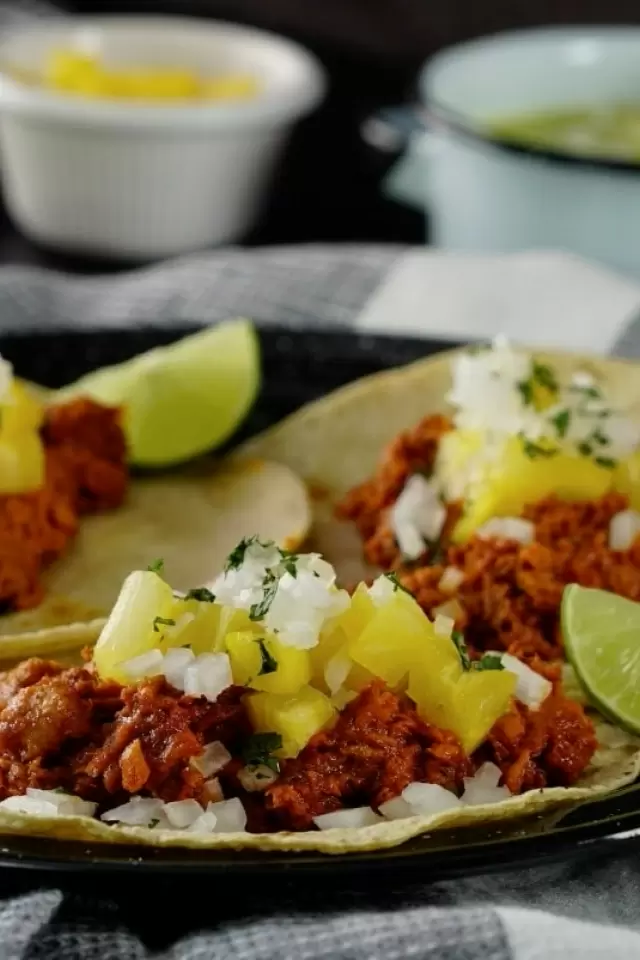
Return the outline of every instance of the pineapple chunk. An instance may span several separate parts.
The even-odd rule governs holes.
[[[636,452],[626,459],[619,462],[613,473],[613,489],[618,492],[625,495],[629,498],[630,507],[635,510],[640,510],[640,452]]]
[[[276,753],[280,758],[295,757],[304,748],[313,735],[328,725],[337,713],[327,696],[307,685],[296,694],[291,696],[268,693],[258,693],[249,695],[246,702],[250,719],[256,732],[274,732],[282,737],[282,748]]]
[[[459,661],[457,667],[450,665],[443,668],[430,657],[411,668],[407,695],[415,702],[419,714],[426,722],[452,732],[458,737],[466,754],[471,754],[486,737],[497,720],[506,713],[515,690],[517,679],[511,672],[503,670],[465,671]]]
[[[0,494],[5,495],[25,493],[39,489],[43,486],[45,477],[45,455],[42,440],[37,432],[28,430],[14,436],[8,435],[0,428]]]
[[[226,636],[226,649],[230,658],[234,682],[240,685],[274,694],[294,694],[309,683],[311,675],[309,652],[285,645],[274,636],[260,635],[247,631],[235,631]]]
[[[15,378],[11,383],[6,399],[2,405],[0,426],[3,434],[15,438],[20,436],[28,431],[38,431],[44,419],[44,406],[27,384]]]
[[[503,452],[497,460],[487,466],[487,472],[482,482],[474,486],[463,515],[453,530],[452,538],[455,543],[465,542],[477,528],[494,516],[519,516],[526,504],[538,501],[552,494],[564,499],[578,501],[597,499],[612,488],[612,470],[597,464],[590,458],[560,452],[550,457],[528,455],[519,437],[512,437],[506,444]]]
[[[207,652],[219,652],[222,648],[222,637],[224,625],[229,616],[229,609],[220,604],[192,599],[174,598],[174,604],[168,616],[175,623],[162,626],[158,646],[164,652],[173,647],[180,646],[189,646],[196,655]]]
[[[349,606],[345,611],[333,619],[321,633],[319,642],[310,652],[311,672],[311,681],[315,687],[328,693],[325,677],[326,666],[335,655],[342,651],[347,651],[348,643],[357,637],[376,614],[376,607],[365,584],[360,583],[354,592]]]
[[[348,644],[348,652],[355,663],[373,675],[382,679],[392,688],[396,688],[407,675],[412,665],[436,656],[439,663],[455,665],[460,660],[451,639],[436,634],[432,624],[412,597],[403,591],[398,590],[389,601],[377,609],[373,618],[360,635]]]
[[[153,628],[157,618],[173,619],[174,597],[170,586],[155,573],[150,571],[135,571],[126,578],[117,600],[94,648],[93,659],[98,674],[104,679],[112,679],[125,684],[130,679],[121,665],[127,661],[160,646],[161,634]]]

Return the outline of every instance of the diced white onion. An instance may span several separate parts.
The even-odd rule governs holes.
[[[184,675],[184,693],[191,696],[201,696],[215,703],[220,694],[232,684],[233,680],[230,661],[228,655],[223,653],[218,654],[206,653],[197,657],[186,669]]]
[[[412,782],[402,792],[401,797],[409,806],[415,815],[435,814],[459,807],[461,802],[454,793],[437,784],[417,782]]]
[[[147,826],[155,820],[160,820],[164,818],[163,811],[164,805],[162,801],[152,798],[134,797],[126,803],[103,813],[100,819],[107,822],[117,822],[134,826]]]
[[[187,828],[188,832],[201,833],[213,833],[216,829],[217,823],[217,819],[214,813],[208,810],[200,814]]]
[[[488,762],[482,765],[471,778],[464,778],[464,789],[461,799],[464,805],[479,805],[497,803],[509,798],[511,794],[506,786],[497,786],[502,776],[500,769],[495,764]]]
[[[184,829],[190,827],[205,812],[200,804],[193,798],[184,800],[166,803],[164,806],[164,813],[170,825],[177,829]]]
[[[231,755],[224,745],[219,740],[206,745],[202,753],[198,756],[191,759],[190,764],[193,767],[205,777],[209,777],[217,773],[225,767],[232,759]]]
[[[122,668],[133,681],[140,680],[144,678],[162,675],[164,671],[164,658],[162,652],[158,649],[154,649],[130,659],[121,664]]]
[[[417,559],[423,553],[428,542],[438,540],[446,519],[446,509],[440,500],[440,493],[437,487],[420,474],[414,474],[408,478],[403,489],[389,512],[389,521],[396,541],[403,556],[412,560]]]
[[[495,538],[516,541],[525,545],[531,543],[535,536],[535,525],[530,521],[515,517],[494,517],[478,528],[475,533],[479,538],[488,539]]]
[[[373,583],[368,588],[368,593],[376,606],[383,606],[393,598],[397,588],[392,581],[388,577],[381,575],[375,579]]]
[[[178,647],[169,649],[164,658],[163,671],[165,677],[168,683],[180,691],[184,691],[184,686],[185,670],[195,659],[195,655],[191,649]]]
[[[518,678],[514,696],[527,706],[533,709],[537,709],[552,691],[552,685],[550,681],[529,667],[517,658],[509,654],[494,653],[500,657],[504,669],[514,674]]]
[[[415,815],[413,810],[409,804],[404,800],[402,796],[398,796],[380,805],[379,811],[386,819],[390,820],[405,819]]]
[[[464,572],[455,566],[447,566],[444,570],[438,585],[439,590],[445,593],[455,593],[464,580],[465,576]]]
[[[202,797],[211,803],[216,803],[224,800],[224,794],[218,778],[213,778],[206,781],[202,789]]]
[[[451,598],[444,603],[433,609],[432,613],[436,616],[436,620],[438,616],[450,620],[454,623],[464,615],[464,609],[460,603],[456,598]]]
[[[383,822],[382,818],[375,813],[371,807],[366,806],[357,808],[345,809],[321,815],[314,818],[314,823],[320,830],[362,828]]]
[[[640,513],[630,509],[619,512],[612,517],[609,528],[609,548],[616,551],[623,551],[629,549],[640,532]]]
[[[85,801],[80,798],[54,790],[42,790],[34,788],[27,788],[26,795],[8,797],[0,803],[0,808],[14,812],[44,816],[73,816],[94,817],[97,804]]]
[[[449,616],[438,614],[434,620],[434,630],[437,635],[447,637],[451,637],[456,622]]]
[[[208,804],[207,811],[214,814],[216,818],[216,822],[215,833],[226,833],[241,832],[245,831],[247,820],[246,812],[239,797]]]
[[[334,695],[344,684],[348,677],[354,663],[348,655],[339,652],[335,655],[327,662],[324,673],[324,678],[331,695]]]
[[[250,792],[259,792],[266,789],[278,779],[278,773],[265,764],[261,764],[256,766],[247,766],[241,769],[238,774],[238,779],[244,789]]]

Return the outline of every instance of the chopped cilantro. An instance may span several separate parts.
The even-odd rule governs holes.
[[[297,567],[296,565],[298,557],[292,554],[290,555],[285,555],[283,558],[283,565],[286,572],[290,574],[294,579],[297,578]]]
[[[153,624],[153,628],[154,632],[159,632],[160,625],[169,626],[175,626],[176,622],[174,619],[168,618],[164,618],[159,616],[154,618]]]
[[[154,828],[160,823],[160,819],[156,819],[154,818],[149,822],[148,826],[149,830]]]
[[[473,667],[477,671],[500,670],[505,670],[500,656],[493,654],[484,654],[479,660],[474,662]]]
[[[471,669],[471,662],[465,641],[462,633],[454,630],[452,634],[451,638],[458,652],[464,670],[467,671]]]
[[[592,447],[587,441],[583,441],[578,444],[578,450],[582,456],[588,457],[592,455],[593,451]]]
[[[521,435],[523,450],[526,456],[531,459],[535,459],[539,457],[544,458],[549,458],[555,456],[557,452],[557,450],[541,446]]]
[[[521,395],[524,405],[529,407],[533,402],[533,386],[530,380],[525,380],[523,381],[519,381],[516,386]]]
[[[150,563],[148,567],[148,572],[153,572],[159,575],[163,572],[164,568],[164,559],[157,559]]]
[[[608,457],[596,456],[594,459],[596,464],[604,468],[613,469],[616,465],[616,461],[613,459]]]
[[[610,438],[605,434],[597,427],[593,432],[592,437],[593,441],[601,446],[608,446],[610,443]]]
[[[256,641],[260,650],[261,658],[261,667],[258,673],[258,676],[262,676],[274,673],[278,668],[278,662],[266,647],[266,641],[262,638],[258,638]]]
[[[570,392],[578,393],[582,394],[585,398],[592,399],[602,399],[602,394],[600,389],[594,386],[583,386],[575,384],[570,385]]]
[[[277,592],[279,580],[268,570],[263,581],[263,597],[261,601],[251,606],[249,614],[250,620],[255,621],[260,620],[266,615],[272,604]]]
[[[253,536],[248,538],[243,538],[230,554],[227,557],[224,567],[225,572],[237,569],[242,565],[247,550],[253,543],[257,541],[257,537]]]
[[[282,738],[279,733],[271,732],[253,734],[245,743],[242,750],[242,756],[244,763],[248,766],[254,766],[265,765],[275,772],[279,771],[279,761],[272,755],[282,747]]]
[[[551,422],[555,427],[558,437],[563,438],[565,437],[570,424],[571,412],[567,409],[563,409],[556,414],[555,416],[551,418]]]
[[[214,594],[206,587],[201,587],[199,588],[195,588],[188,591],[185,598],[187,600],[192,599],[203,602],[214,603],[216,598]]]
[[[396,573],[392,571],[384,574],[385,578],[389,580],[393,584],[394,588],[394,593],[399,590],[406,593],[411,596],[412,595],[408,589],[400,582]]]
[[[551,391],[556,391],[558,388],[558,383],[554,372],[550,366],[538,362],[534,360],[532,363],[532,378],[538,385]]]

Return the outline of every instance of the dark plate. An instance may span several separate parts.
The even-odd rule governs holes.
[[[91,874],[91,883],[112,882],[117,874],[119,890],[127,880],[136,882],[141,875],[164,884],[179,875],[182,882],[222,873],[226,884],[250,882],[277,873],[280,882],[289,880],[296,885],[339,871],[350,883],[372,877],[381,870],[397,878],[432,879],[514,867],[547,859],[564,859],[616,847],[640,830],[640,784],[598,802],[580,803],[548,815],[501,826],[440,831],[387,851],[339,856],[312,854],[283,854],[188,851],[102,846],[28,838],[0,838],[0,866],[29,869],[28,881],[85,886]],[[268,426],[310,400],[358,377],[408,362],[455,344],[386,337],[359,336],[343,332],[298,332],[269,328],[261,331],[264,383],[260,401],[235,440]],[[185,330],[144,329],[101,332],[13,335],[0,338],[0,352],[14,364],[17,374],[54,388],[73,380],[94,367],[121,361],[145,350],[178,338]]]

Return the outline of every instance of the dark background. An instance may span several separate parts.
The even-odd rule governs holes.
[[[446,45],[501,30],[553,24],[631,23],[640,21],[640,6],[632,0],[539,0],[534,4],[520,0],[365,0],[101,0],[65,0],[65,10],[77,13],[158,13],[202,16],[236,21],[274,30],[306,45],[321,59],[330,76],[330,93],[320,110],[298,127],[258,225],[244,241],[247,246],[282,243],[368,241],[423,243],[426,232],[420,214],[380,197],[379,182],[394,157],[376,151],[362,139],[361,126],[368,116],[383,107],[413,100],[417,73],[425,59]],[[105,265],[59,257],[37,250],[17,234],[4,214],[0,214],[0,261],[39,263],[80,271],[105,270]]]

